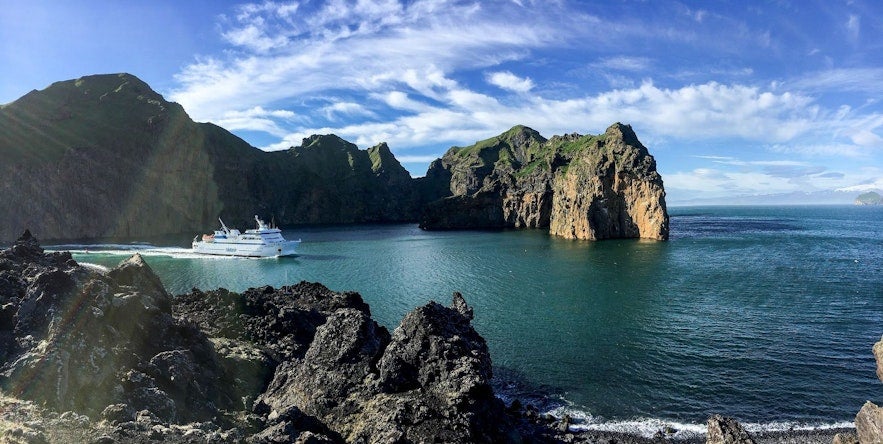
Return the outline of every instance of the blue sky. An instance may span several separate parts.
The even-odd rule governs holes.
[[[385,140],[412,175],[423,175],[429,162],[454,145],[465,145],[500,133],[516,124],[528,125],[546,136],[568,133],[599,133],[616,120],[630,124],[657,160],[671,203],[710,198],[725,203],[729,196],[845,189],[855,192],[883,186],[883,1],[705,1],[701,2],[528,0],[471,1],[419,0],[257,2],[187,1],[6,1],[0,8],[0,103],[10,102],[32,89],[43,89],[52,82],[98,73],[131,72],[169,99],[181,103],[194,120],[218,123],[262,149],[284,149],[313,133],[335,133],[365,148]]]

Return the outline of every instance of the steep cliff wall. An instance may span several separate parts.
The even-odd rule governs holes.
[[[92,76],[56,83],[42,91],[34,91],[0,109],[0,212],[5,218],[0,227],[0,242],[8,242],[27,227],[46,239],[150,236],[204,231],[213,228],[219,215],[230,225],[245,228],[256,213],[281,225],[420,221],[425,229],[496,228],[549,228],[553,235],[582,239],[629,237],[667,239],[668,226],[663,187],[653,159],[628,126],[614,124],[601,136],[566,135],[547,139],[523,125],[468,147],[454,147],[431,165],[425,177],[413,180],[384,143],[364,150],[334,135],[315,135],[304,139],[301,145],[282,152],[262,152],[217,125],[193,122],[180,105],[168,101],[130,73]]]
[[[417,187],[384,143],[364,151],[334,135],[307,137],[302,145],[283,152],[263,153],[217,125],[193,122],[179,104],[168,102],[141,80],[128,74],[90,76],[56,83],[42,91],[34,91],[0,109],[0,211],[5,220],[0,226],[0,242],[8,242],[27,227],[45,239],[145,236],[204,231],[215,227],[219,215],[232,226],[250,227],[254,213],[282,224],[374,222],[416,220],[419,210]]]
[[[222,158],[213,159],[207,145],[212,144],[202,127],[193,123],[179,105],[165,101],[145,84],[133,76],[122,74],[110,76],[93,76],[54,84],[43,91],[34,91],[0,110],[0,154],[4,159],[0,170],[0,211],[7,219],[0,227],[0,240],[12,240],[22,228],[30,227],[47,238],[67,238],[161,234],[199,227],[216,217],[223,207],[215,174]],[[235,156],[247,158],[252,147],[239,146]]]
[[[565,135],[547,140],[531,129],[519,125],[501,135],[464,148],[455,147],[448,151],[442,159],[432,164],[428,173],[426,189],[443,190],[439,183],[449,178],[448,195],[427,206],[421,219],[421,227],[428,229],[511,227],[549,228],[551,234],[573,239],[646,238],[663,240],[668,238],[668,221],[662,180],[656,169],[654,160],[629,126],[616,123],[600,136]]]

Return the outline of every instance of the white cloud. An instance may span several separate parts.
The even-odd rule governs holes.
[[[649,68],[651,63],[650,59],[642,57],[616,56],[618,57],[607,58],[600,60],[592,65],[593,67],[600,68],[624,71],[643,71]]]
[[[847,32],[851,39],[857,40],[861,29],[860,18],[859,16],[854,14],[850,14],[847,21],[846,26]]]
[[[883,176],[870,179],[861,184],[840,188],[836,191],[857,192],[861,192],[875,190],[883,190]]]
[[[883,93],[883,68],[868,67],[850,68],[831,69],[808,74],[793,82],[794,87],[815,92],[845,91],[850,92],[864,92],[874,94]]]
[[[513,33],[510,14],[484,10],[481,4],[439,0],[418,0],[405,5],[396,1],[331,1],[315,13],[281,17],[276,7],[252,7],[229,23],[223,34],[241,51],[231,53],[229,58],[207,57],[185,67],[176,77],[180,87],[172,91],[171,98],[180,103],[198,120],[214,120],[232,104],[248,107],[338,88],[372,93],[405,79],[411,88],[423,95],[433,98],[432,89],[450,86],[437,83],[444,73],[456,69],[478,69],[525,57],[527,50],[547,45],[562,38],[551,19],[534,23]],[[518,12],[525,17],[528,12]]]
[[[219,125],[230,131],[242,130],[261,131],[280,137],[284,136],[287,132],[278,125],[276,121],[291,121],[300,120],[294,112],[287,110],[266,110],[259,105],[250,109],[242,111],[236,110],[225,111],[221,117],[215,121]]]
[[[487,77],[487,81],[490,83],[503,89],[521,93],[529,92],[534,86],[533,81],[529,78],[521,78],[508,71],[490,73]]]
[[[337,115],[354,116],[359,116],[376,117],[375,113],[369,110],[362,105],[357,103],[341,101],[337,101],[330,105],[321,108],[321,110],[329,120],[334,120]]]
[[[466,144],[498,134],[516,124],[526,124],[548,136],[576,131],[599,132],[615,121],[633,124],[642,140],[666,141],[674,152],[680,143],[719,141],[746,143],[786,157],[780,160],[746,160],[739,154],[706,160],[711,168],[695,168],[666,177],[666,186],[704,186],[717,190],[791,190],[807,178],[830,184],[841,173],[821,167],[818,158],[866,158],[883,144],[883,116],[861,110],[864,105],[823,105],[820,96],[835,91],[883,94],[883,67],[822,70],[790,82],[771,79],[752,83],[753,67],[721,66],[660,74],[660,84],[635,77],[662,63],[662,59],[631,55],[614,43],[630,37],[691,42],[697,37],[672,29],[649,29],[638,21],[608,21],[542,2],[426,0],[400,1],[334,0],[320,3],[263,3],[237,8],[238,15],[221,24],[223,36],[233,47],[223,55],[199,59],[178,73],[179,88],[170,95],[198,120],[212,120],[230,129],[265,131],[281,139],[265,149],[288,148],[310,135],[334,133],[364,147],[387,141],[400,159],[427,163],[442,144]],[[593,69],[590,81],[611,81],[617,88],[603,91],[568,82],[576,76],[545,78],[542,57],[533,57],[540,49],[572,50],[588,41],[607,50],[593,53],[594,64],[581,60],[576,66]],[[276,114],[263,108],[292,105],[302,115]],[[720,20],[720,16],[699,10],[693,18],[698,21]],[[758,38],[770,45],[770,33]],[[327,97],[344,97],[329,104]],[[739,79],[727,82],[708,79]]]
[[[862,146],[875,147],[883,147],[883,140],[880,136],[873,132],[868,130],[860,130],[851,136],[851,140],[855,143]]]
[[[284,46],[288,40],[283,36],[269,37],[259,27],[258,25],[250,25],[229,31],[223,34],[224,38],[233,45],[248,48],[260,53],[266,52],[272,49]]]

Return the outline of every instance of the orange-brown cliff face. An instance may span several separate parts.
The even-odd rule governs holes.
[[[453,148],[431,167],[427,176],[450,180],[450,196],[428,204],[420,225],[427,229],[444,229],[502,227],[549,228],[550,234],[573,239],[644,238],[662,240],[668,239],[669,223],[662,180],[656,169],[655,161],[635,135],[630,126],[616,123],[600,136],[565,135],[546,140],[532,129],[518,126],[501,135],[465,148]]]

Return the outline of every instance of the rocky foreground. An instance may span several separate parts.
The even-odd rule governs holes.
[[[11,248],[0,251],[0,442],[239,442],[262,443],[289,442],[317,443],[328,442],[536,442],[637,443],[666,441],[665,432],[653,439],[603,432],[572,432],[568,418],[551,418],[517,402],[508,406],[495,397],[491,386],[492,366],[486,343],[471,325],[472,310],[457,292],[448,307],[433,302],[411,311],[392,333],[371,318],[370,309],[356,292],[335,293],[319,284],[303,282],[294,286],[253,288],[239,295],[222,289],[171,296],[138,254],[107,272],[79,265],[66,252],[46,253],[27,231]],[[709,421],[708,442],[831,442],[835,431],[751,437],[733,420],[714,415]],[[845,443],[856,435],[837,435]]]

